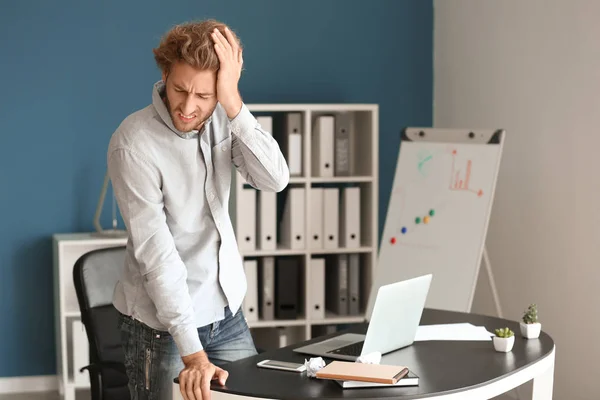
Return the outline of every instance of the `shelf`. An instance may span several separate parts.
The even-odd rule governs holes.
[[[289,183],[292,184],[296,184],[305,183],[308,181],[306,177],[303,177],[291,176],[289,180]]]
[[[361,247],[349,248],[337,247],[339,248],[323,249],[288,249],[266,250],[262,250],[258,249],[253,251],[246,251],[242,252],[243,257],[256,257],[279,256],[300,256],[310,254],[316,255],[329,254],[364,253],[374,252],[373,247]]]
[[[75,243],[81,246],[92,246],[100,244],[107,247],[112,245],[117,246],[125,245],[127,241],[127,237],[112,236],[108,235],[103,235],[93,232],[83,232],[79,233],[61,233],[53,235],[53,240],[62,244],[67,243]]]
[[[66,386],[73,389],[90,389],[90,383],[88,382],[77,382],[77,383],[70,379],[67,383]],[[83,374],[89,374],[88,371],[84,371]],[[79,371],[76,372],[79,373]]]
[[[289,180],[289,184],[305,184],[309,181],[308,180],[306,177],[300,176],[290,176]],[[245,188],[250,188],[252,187],[248,182],[244,181],[243,180],[243,184]]]
[[[320,325],[339,324],[362,323],[365,321],[364,315],[350,316],[335,316],[331,313],[327,313],[326,318],[319,320],[309,320],[310,325]]]
[[[274,250],[264,250],[258,249],[249,251],[247,250],[241,252],[244,257],[256,257],[277,256],[284,256],[305,255],[308,251],[304,249],[280,249],[282,248]]]
[[[339,248],[329,249],[309,249],[308,252],[312,254],[336,254],[357,253],[368,253],[374,251],[372,247],[365,247],[347,248],[343,248]]]
[[[311,183],[352,183],[369,182],[373,182],[373,177],[369,176],[339,176],[337,177],[312,177],[310,180]]]
[[[341,104],[313,104],[279,103],[277,104],[247,104],[248,109],[252,112],[304,112],[308,111],[325,112],[361,111],[375,112],[378,107],[376,104],[359,104],[361,103],[351,104],[347,103]]]
[[[68,311],[68,310],[63,312],[63,317],[67,318],[71,317],[75,317],[79,318],[81,317],[81,313],[78,311]]]
[[[276,320],[266,320],[252,321],[248,321],[248,325],[250,328],[273,327],[296,326],[303,326],[307,323],[306,319],[286,320],[280,320],[274,319]]]

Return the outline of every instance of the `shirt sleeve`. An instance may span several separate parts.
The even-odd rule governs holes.
[[[232,137],[232,161],[240,173],[250,185],[259,190],[280,192],[289,184],[289,168],[277,142],[270,132],[265,132],[244,103],[237,116],[229,121]]]
[[[108,170],[117,202],[124,220],[145,287],[157,310],[157,318],[166,327],[174,340],[182,357],[203,350],[195,325],[193,307],[187,284],[187,270],[176,249],[173,238],[166,223],[160,177],[158,170],[138,154],[129,149],[119,148],[110,151],[108,155]]]

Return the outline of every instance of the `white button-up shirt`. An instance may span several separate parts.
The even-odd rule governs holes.
[[[230,120],[219,104],[200,132],[181,132],[175,128],[162,98],[164,83],[160,81],[154,85],[151,105],[128,116],[120,125],[110,140],[107,156],[109,174],[121,213],[128,231],[127,252],[123,274],[115,289],[113,304],[120,312],[134,317],[152,328],[170,332],[182,356],[203,350],[196,329],[223,318],[226,304],[235,315],[246,293],[246,279],[228,209],[232,172],[234,166],[251,186],[259,190],[280,192],[289,183],[289,169],[277,143],[269,132],[264,131],[245,105],[234,119]]]

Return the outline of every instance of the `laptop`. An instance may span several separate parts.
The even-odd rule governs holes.
[[[381,286],[378,291],[366,334],[346,333],[294,349],[295,352],[334,359],[354,361],[360,356],[379,351],[382,355],[402,348],[411,345],[414,341],[432,279],[432,274],[428,274],[410,279]]]

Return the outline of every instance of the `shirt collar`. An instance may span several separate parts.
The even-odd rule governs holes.
[[[182,138],[189,139],[197,137],[200,131],[196,130],[188,132],[179,131],[173,124],[172,119],[168,110],[162,98],[164,94],[165,90],[165,83],[161,80],[154,84],[153,88],[152,99],[152,103],[155,109],[162,120],[172,131]],[[205,128],[211,123],[212,119],[212,115],[204,122],[203,128]]]

